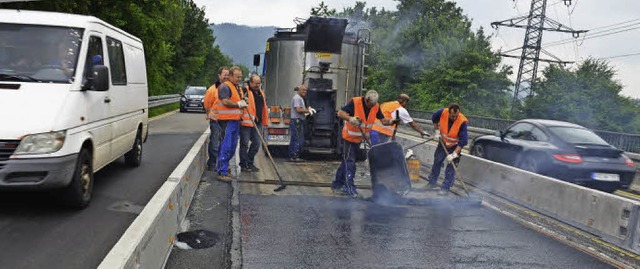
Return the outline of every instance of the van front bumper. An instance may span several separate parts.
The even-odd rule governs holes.
[[[78,157],[77,153],[72,155],[52,158],[22,159],[11,159],[0,162],[0,190],[41,190],[61,188],[69,185],[72,179]]]

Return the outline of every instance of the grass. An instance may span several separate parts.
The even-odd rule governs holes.
[[[149,109],[148,118],[152,118],[156,116],[170,112],[179,109],[181,103],[177,102],[170,104],[164,105],[157,107],[151,108]]]

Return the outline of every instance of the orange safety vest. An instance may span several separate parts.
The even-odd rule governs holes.
[[[243,109],[235,107],[228,107],[223,104],[222,100],[218,100],[215,106],[217,111],[218,120],[241,120],[243,112]],[[241,92],[239,92],[235,85],[229,81],[227,81],[223,84],[225,84],[230,88],[231,92],[231,96],[229,99],[233,102],[237,102],[241,101],[244,96]]]
[[[360,117],[363,121],[361,126],[362,132],[361,132],[359,127],[352,125],[346,120],[342,131],[342,138],[347,141],[354,143],[361,143],[363,136],[363,132],[368,133],[371,129],[376,118],[379,109],[379,105],[377,104],[371,108],[367,118],[365,118],[364,105],[363,101],[364,97],[351,98],[354,103],[354,116]]]
[[[444,108],[442,113],[440,117],[439,125],[442,139],[445,144],[447,148],[451,148],[455,146],[459,140],[459,131],[462,123],[468,123],[468,119],[461,113],[459,113],[457,118],[454,122],[448,131],[449,117],[449,108]]]
[[[380,105],[380,109],[383,114],[386,118],[392,119],[392,112],[401,107],[402,107],[398,101],[389,101],[391,102],[387,102]],[[393,133],[396,127],[395,125],[396,124],[387,126],[382,124],[382,122],[378,119],[376,119],[372,129],[382,134],[384,134],[388,136],[393,136]]]
[[[254,125],[253,120],[255,119],[256,115],[255,101],[254,96],[251,89],[247,86],[248,105],[248,109],[244,110],[241,125],[247,127],[253,127]],[[268,114],[266,106],[266,101],[264,93],[262,89],[260,89],[262,96],[263,100],[262,119],[261,123],[264,127],[269,125],[268,118]]]
[[[217,87],[216,88],[215,84],[210,87],[207,90],[205,94],[204,101],[204,107],[207,113],[206,120],[216,120],[218,119],[217,112],[216,107],[217,109],[217,104],[215,103],[219,102],[218,97],[218,90],[219,86]]]

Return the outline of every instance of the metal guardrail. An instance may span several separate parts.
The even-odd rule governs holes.
[[[171,95],[167,95],[149,96],[148,99],[148,108],[152,108],[164,105],[169,104],[175,103],[180,101],[180,97],[182,97],[178,94],[173,94]]]
[[[640,135],[597,130],[592,130],[606,141],[612,145],[627,152],[640,153]],[[516,121],[510,120],[493,118],[476,116],[469,116],[465,115],[469,120],[469,126],[487,129],[494,131],[495,130],[503,130]],[[423,119],[431,119],[433,112],[420,110],[408,109],[413,117]]]

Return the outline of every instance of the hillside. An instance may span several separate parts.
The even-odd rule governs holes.
[[[233,62],[243,64],[253,71],[253,55],[257,53],[264,53],[267,39],[272,36],[276,28],[274,27],[253,27],[226,23],[216,25],[212,24],[209,26],[213,29],[215,37],[215,44],[220,46],[222,52],[232,58]],[[261,57],[261,62],[263,59],[263,54]],[[260,65],[259,72],[262,68]]]

